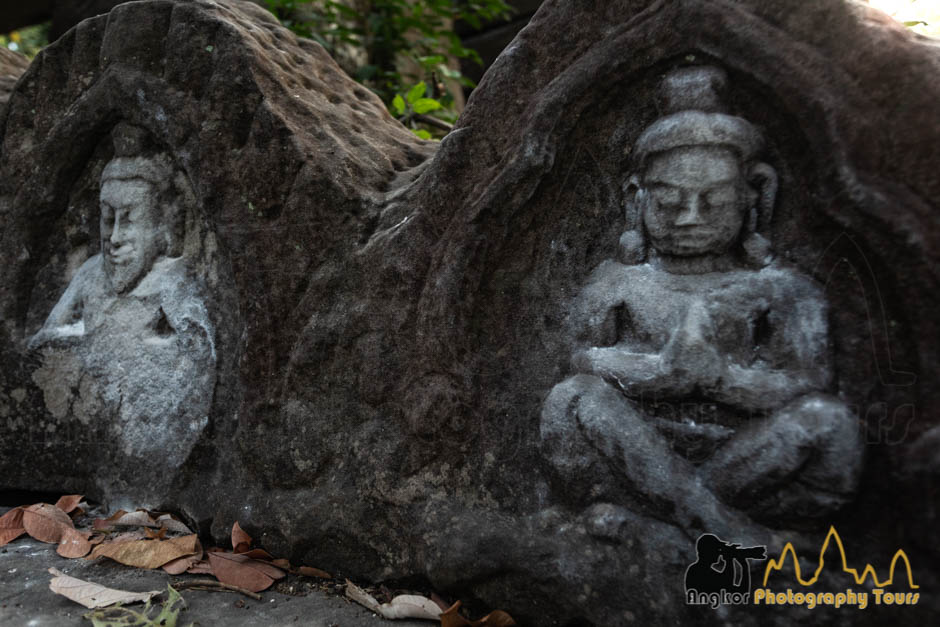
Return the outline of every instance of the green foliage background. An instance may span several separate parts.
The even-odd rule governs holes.
[[[335,57],[352,52],[358,62],[355,68],[347,67],[354,79],[364,84],[381,97],[393,114],[423,138],[441,135],[456,118],[458,113],[452,90],[445,84],[473,87],[473,83],[452,66],[455,59],[468,59],[481,63],[478,52],[464,46],[452,27],[460,20],[478,29],[486,22],[508,19],[512,8],[503,0],[275,0],[266,0],[267,6],[282,23],[297,34],[318,41]]]
[[[31,26],[20,29],[4,35],[0,35],[0,45],[4,46],[11,50],[22,53],[30,59],[34,58],[43,47],[48,44],[50,23],[45,23]]]

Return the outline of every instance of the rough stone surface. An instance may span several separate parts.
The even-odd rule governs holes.
[[[940,98],[938,48],[857,3],[783,1],[575,2],[549,0],[486,74],[453,133],[435,150],[394,123],[378,101],[343,76],[317,45],[297,40],[252,6],[204,1],[131,3],[80,25],[35,60],[4,111],[0,160],[0,408],[5,482],[16,488],[91,491],[119,506],[152,488],[154,473],[173,475],[146,503],[181,510],[219,537],[237,520],[272,551],[374,579],[416,579],[484,606],[501,606],[531,624],[612,624],[680,622],[792,623],[789,614],[729,607],[716,612],[684,605],[683,575],[695,558],[696,534],[711,531],[734,543],[757,538],[773,553],[788,539],[810,553],[834,524],[855,558],[886,569],[896,548],[906,549],[922,591],[937,585],[936,498],[940,360],[937,304],[940,239],[936,103]],[[150,453],[136,468],[108,455],[107,419],[89,439],[81,408],[60,419],[39,374],[51,368],[49,356],[29,347],[82,264],[99,253],[101,170],[114,158],[113,130],[120,121],[142,129],[192,184],[196,227],[216,255],[188,266],[212,286],[215,382],[206,426],[183,464]],[[572,313],[611,292],[604,280],[627,292],[618,302],[638,305],[658,335],[646,348],[664,353],[667,338],[694,375],[708,374],[712,354],[754,350],[754,334],[737,332],[743,305],[780,287],[771,311],[810,306],[791,328],[816,352],[781,398],[766,402],[785,436],[765,451],[736,459],[740,478],[767,478],[804,445],[841,453],[849,469],[834,501],[813,512],[790,505],[818,498],[818,485],[775,510],[763,493],[739,500],[708,483],[730,512],[727,516],[669,506],[683,475],[637,469],[610,472],[611,451],[590,452],[588,472],[559,472],[569,458],[542,442],[552,415],[570,429],[572,414],[546,410],[570,388],[588,392],[610,435],[652,416],[629,391],[586,373],[578,351],[611,347],[572,333]],[[764,142],[760,157],[778,181],[770,215],[732,231],[741,259],[775,258],[765,269],[732,270],[719,264],[701,275],[646,270],[630,196],[650,182],[634,161],[644,132],[676,106],[711,110],[712,100],[662,100],[662,78],[678,67],[713,65],[727,76],[726,112],[751,124]],[[877,608],[852,617],[861,622],[922,619],[937,608],[926,593],[917,608]],[[682,377],[670,380],[670,401],[714,401],[715,381],[678,393]],[[682,453],[662,447],[640,453],[640,464],[674,463]],[[709,311],[662,290],[719,296]],[[864,453],[841,427],[854,419],[862,426]],[[728,397],[733,416],[749,403],[746,386]],[[766,171],[745,181],[754,193],[766,190]],[[52,365],[61,373],[88,367],[61,358]],[[829,459],[816,479],[832,481],[838,464]],[[840,621],[838,611],[814,610],[818,622]],[[764,351],[787,369],[803,362]],[[766,345],[798,346],[785,335]],[[86,398],[80,385],[59,396]],[[831,574],[831,590],[847,584]]]

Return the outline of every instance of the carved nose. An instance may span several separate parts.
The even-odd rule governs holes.
[[[699,195],[690,195],[686,202],[682,212],[679,215],[675,223],[678,226],[692,226],[702,224],[701,210],[701,199]]]
[[[110,239],[111,244],[115,246],[119,245],[122,240],[123,234],[121,230],[120,217],[117,215],[115,215],[111,234]]]

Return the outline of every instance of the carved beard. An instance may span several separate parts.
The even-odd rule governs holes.
[[[160,255],[160,251],[155,245],[143,250],[135,250],[133,255],[124,263],[117,264],[112,262],[110,255],[110,245],[106,244],[104,248],[105,252],[103,256],[104,270],[114,294],[119,295],[125,294],[133,290],[150,270]]]

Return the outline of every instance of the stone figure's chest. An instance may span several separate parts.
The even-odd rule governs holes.
[[[96,336],[96,341],[105,341],[115,344],[131,346],[152,345],[158,341],[165,340],[173,334],[161,305],[161,297],[157,294],[143,296],[129,296],[108,299],[93,308],[86,309],[83,315],[87,329]]]
[[[618,341],[649,350],[660,350],[681,330],[699,335],[721,351],[730,354],[751,351],[755,344],[755,338],[766,324],[771,300],[768,294],[750,282],[736,283],[727,281],[686,279],[682,281],[664,281],[645,285],[642,291],[631,285],[626,288],[618,308]]]

